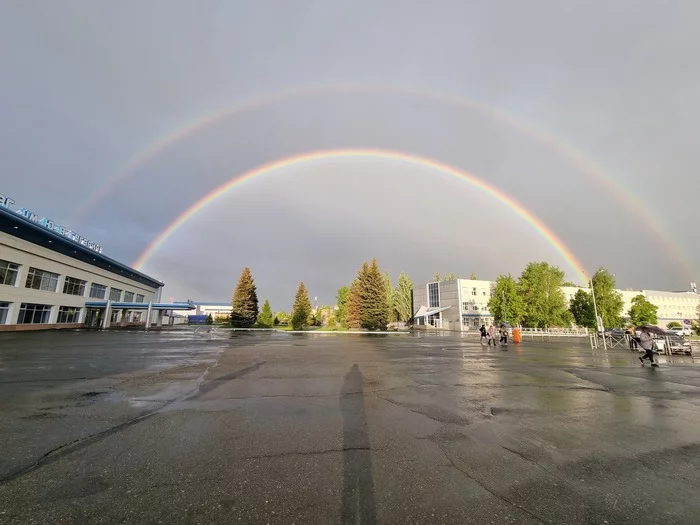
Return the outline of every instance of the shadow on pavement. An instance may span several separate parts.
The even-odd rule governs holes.
[[[341,518],[343,523],[354,523],[371,524],[376,523],[376,514],[368,429],[363,389],[364,378],[356,363],[346,375],[340,396],[340,404],[343,420],[344,453],[343,458],[343,502]]]

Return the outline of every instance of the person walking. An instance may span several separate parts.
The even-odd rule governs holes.
[[[499,343],[506,345],[508,344],[507,338],[508,340],[508,327],[504,325],[504,326],[501,327],[501,335]]]
[[[645,355],[639,357],[641,363],[644,365],[644,360],[649,359],[652,366],[658,366],[658,364],[654,362],[653,343],[653,336],[646,326],[640,328],[641,333],[639,339],[639,344],[644,351],[645,349]]]
[[[486,330],[485,324],[482,324],[479,330],[480,330],[480,343],[484,343],[482,342],[486,339],[488,342],[487,332],[487,328]]]
[[[487,338],[488,346],[491,346],[492,342],[495,348],[496,345],[495,334],[495,329],[493,325],[494,324],[491,324],[487,332]]]

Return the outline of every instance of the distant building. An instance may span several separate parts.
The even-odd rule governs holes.
[[[193,301],[192,303],[195,307],[194,315],[211,315],[213,320],[217,320],[229,319],[231,314],[232,306],[232,302],[217,302]]]
[[[431,282],[413,288],[413,307],[415,324],[432,326],[456,331],[477,330],[482,324],[488,325],[495,320],[488,308],[488,303],[495,287],[495,281],[457,279],[447,281]],[[618,290],[624,301],[622,316],[626,319],[634,297],[641,294],[650,302],[658,307],[658,324],[665,327],[668,323],[675,321],[685,325],[697,317],[697,309],[700,302],[700,295],[695,292],[666,292],[650,290]],[[590,290],[582,287],[561,287],[568,304],[579,289]]]

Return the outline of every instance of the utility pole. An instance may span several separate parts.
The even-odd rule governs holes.
[[[599,320],[596,301],[593,283],[592,277],[590,283],[592,295],[594,306],[594,310],[596,330],[596,334],[599,327]],[[607,346],[605,337],[604,326],[601,326],[604,349],[607,350]]]

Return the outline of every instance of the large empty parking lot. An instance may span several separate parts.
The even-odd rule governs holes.
[[[234,332],[204,329],[157,333],[122,332],[0,333],[0,523],[598,523],[697,523],[700,512],[700,368],[688,358],[673,359],[657,369],[641,366],[633,353],[620,349],[594,351],[578,341],[526,343],[495,350],[458,335],[336,335]]]

